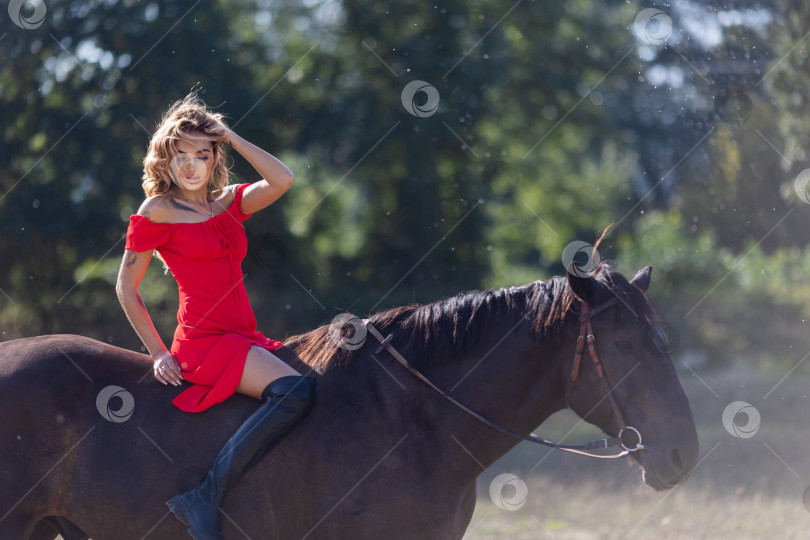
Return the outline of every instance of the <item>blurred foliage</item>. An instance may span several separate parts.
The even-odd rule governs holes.
[[[628,274],[649,263],[656,268],[650,295],[662,317],[682,333],[682,350],[707,350],[713,366],[741,356],[774,365],[791,365],[796,359],[781,348],[807,348],[809,208],[794,191],[796,174],[810,166],[803,145],[807,130],[798,111],[808,102],[806,29],[810,8],[789,0],[663,3],[584,0],[538,4],[499,1],[427,3],[418,2],[219,0],[211,2],[87,0],[49,3],[43,26],[25,31],[5,19],[0,31],[0,113],[3,143],[0,147],[0,246],[5,270],[0,277],[0,329],[3,339],[57,332],[82,334],[130,348],[142,347],[115,298],[114,288],[128,218],[142,202],[141,163],[151,131],[170,104],[196,86],[207,103],[225,114],[236,132],[282,159],[297,175],[293,187],[278,202],[245,223],[251,248],[242,268],[261,330],[275,339],[316,326],[347,310],[359,315],[410,302],[428,302],[466,290],[521,284],[564,272],[560,253],[573,240],[593,241],[608,224],[615,223],[602,248]],[[151,315],[168,346],[176,322],[177,286],[155,260],[140,287]],[[410,80],[428,81],[441,95],[436,114],[420,118],[405,111],[400,94]],[[661,9],[673,24],[665,46],[649,43],[636,33],[635,18],[645,8]],[[258,175],[243,158],[233,154],[233,182],[254,182]]]
[[[706,230],[694,235],[683,235],[686,223],[677,210],[657,210],[646,214],[638,223],[639,234],[636,238],[623,237],[617,245],[621,270],[628,274],[647,264],[653,264],[653,284],[648,294],[662,321],[671,326],[681,342],[675,346],[676,356],[683,354],[692,357],[701,349],[708,355],[707,359],[714,368],[742,361],[783,369],[798,362],[801,358],[810,318],[810,246],[781,248],[766,254],[760,244],[750,238],[740,254],[719,244],[713,232]]]

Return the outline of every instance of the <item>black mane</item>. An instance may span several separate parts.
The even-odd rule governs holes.
[[[530,315],[529,334],[536,341],[559,332],[578,317],[580,303],[575,298],[565,277],[556,276],[547,281],[537,281],[522,285],[485,291],[472,290],[427,304],[412,304],[396,307],[373,314],[368,318],[382,334],[395,333],[391,343],[417,367],[429,366],[442,358],[447,361],[462,357],[479,344],[481,336],[486,335],[490,324],[507,320],[511,326],[517,325],[522,317]],[[287,338],[284,344],[294,349],[299,357],[320,372],[332,365],[350,362],[360,349],[354,350],[339,346],[339,339],[333,339],[333,335],[341,330],[326,324],[308,332]],[[611,272],[605,260],[593,272],[594,279],[607,291],[617,296],[639,316],[655,320],[655,315],[642,292],[618,273]],[[342,330],[344,337],[354,333],[350,324],[344,324]],[[378,341],[369,333],[366,338],[376,346]],[[569,313],[576,313],[577,317],[568,317]]]

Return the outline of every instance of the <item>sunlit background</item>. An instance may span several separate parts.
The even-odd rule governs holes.
[[[564,273],[562,251],[574,240],[592,244],[607,225],[613,225],[598,252],[629,277],[648,263],[654,267],[649,297],[669,331],[672,357],[691,402],[701,440],[701,460],[688,483],[670,492],[654,493],[627,464],[553,455],[523,442],[479,477],[478,505],[465,538],[798,538],[810,535],[810,460],[807,456],[810,300],[810,158],[805,151],[810,97],[810,4],[785,0],[636,2],[611,0],[434,2],[200,1],[69,1],[3,2],[0,18],[0,325],[3,340],[55,333],[80,334],[124,348],[145,351],[113,292],[129,217],[142,203],[141,164],[152,131],[168,106],[196,87],[207,104],[224,114],[234,131],[281,159],[295,174],[295,184],[277,203],[245,222],[250,248],[242,269],[261,332],[277,340],[328,322],[343,311],[363,316],[400,304],[429,302],[469,290],[517,285]],[[176,282],[154,259],[140,288],[151,317],[167,344],[176,324]],[[491,480],[501,473],[513,474],[529,488],[518,508],[507,508],[490,495]],[[561,413],[539,428],[545,438],[563,437],[576,420]],[[254,182],[258,173],[232,151],[232,182]],[[723,412],[737,401],[750,408],[724,423]],[[582,425],[571,438],[585,440],[598,432]]]

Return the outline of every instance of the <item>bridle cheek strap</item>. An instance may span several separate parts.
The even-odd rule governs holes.
[[[578,377],[586,342],[588,349],[589,355],[596,370],[598,381],[605,381],[607,388],[606,396],[616,418],[621,427],[619,437],[622,447],[628,452],[644,449],[640,432],[635,428],[626,423],[613,393],[613,389],[604,374],[603,368],[596,349],[594,335],[591,320],[594,316],[617,303],[618,298],[613,298],[590,310],[587,302],[581,301],[580,329],[572,365],[571,373],[566,385],[565,398],[565,407],[573,410],[571,404],[574,383]],[[625,443],[625,434],[630,434],[630,444]]]
[[[584,352],[585,343],[587,343],[589,354],[598,374],[598,378],[602,380],[603,374],[601,363],[595,348],[595,340],[590,319],[588,319],[580,324],[580,334],[577,340],[574,362],[571,374],[571,381],[573,382],[577,380],[582,357]],[[583,307],[587,307],[586,303]]]
[[[566,386],[565,401],[566,408],[571,408],[570,401],[573,390],[573,383],[577,380],[586,343],[590,357],[596,369],[599,380],[603,379],[604,375],[603,370],[595,345],[595,337],[593,331],[591,320],[595,315],[612,306],[618,301],[614,298],[607,301],[591,310],[587,302],[581,300],[580,330],[575,351],[571,373]]]

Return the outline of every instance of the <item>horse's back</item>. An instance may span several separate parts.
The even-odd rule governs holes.
[[[71,357],[77,357],[79,363],[86,365],[85,356],[100,356],[103,352],[102,344],[79,336],[54,335],[20,339],[0,343],[0,471],[0,483],[3,487],[0,498],[0,538],[23,538],[32,533],[32,526],[39,518],[38,513],[43,506],[52,506],[58,497],[58,485],[70,482],[69,449],[76,444],[74,413],[69,404],[82,403],[92,392],[92,386],[76,366],[71,365]]]
[[[51,429],[62,427],[79,428],[82,423],[88,428],[99,412],[94,408],[89,410],[88,405],[95,403],[99,393],[105,387],[127,381],[132,385],[147,372],[148,366],[144,355],[122,349],[85,337],[73,335],[49,335],[14,340],[0,343],[0,406],[3,412],[0,425],[4,433],[11,426],[18,426],[27,432],[34,431],[46,433]]]
[[[83,336],[64,334],[57,334],[18,339],[0,343],[0,384],[9,384],[12,380],[18,382],[26,381],[48,383],[54,381],[63,386],[74,379],[83,378],[89,382],[93,382],[93,375],[103,376],[105,370],[109,375],[124,376],[140,368],[143,374],[148,366],[146,355],[112,346]]]
[[[171,400],[170,396],[157,397],[156,381],[142,380],[149,372],[148,356],[118,348],[86,337],[71,335],[49,335],[0,342],[0,482],[0,538],[23,538],[30,534],[32,526],[44,515],[70,513],[70,500],[77,492],[87,494],[87,466],[89,462],[104,463],[105,455],[98,449],[108,447],[125,432],[132,432],[135,426],[123,427],[132,411],[133,396],[143,405],[150,402]],[[99,474],[111,474],[113,468],[109,467]],[[122,438],[132,440],[131,433]]]
[[[256,400],[238,394],[203,413],[185,413],[176,408],[170,401],[189,386],[163,385],[153,377],[150,357],[77,335],[52,335],[0,342],[0,486],[0,538],[25,538],[38,521],[48,515],[67,516],[92,537],[140,538],[166,510],[164,502],[182,487],[187,488],[200,478],[226,440],[256,407]],[[121,530],[122,523],[149,523],[144,530]],[[162,537],[158,529],[149,534]],[[160,527],[175,525],[171,520]]]
[[[186,528],[169,514],[164,501],[200,480],[225,442],[257,407],[257,400],[238,394],[200,414],[183,413],[170,402],[183,388],[162,385],[152,377],[149,357],[79,336],[60,336],[29,338],[0,344],[0,486],[0,538],[28,538],[36,523],[48,516],[64,516],[92,538],[180,538]],[[424,452],[419,432],[394,404],[400,398],[372,380],[379,375],[392,384],[385,371],[374,372],[370,357],[367,363],[321,375],[318,384],[318,402],[310,415],[230,490],[223,507],[225,533],[236,538],[243,529],[253,538],[405,537],[410,514],[422,515],[426,525],[431,511],[441,526],[448,512],[424,497],[409,497],[393,486],[430,484],[430,471],[413,470],[414,459]],[[285,347],[276,351],[283,360],[295,355]],[[381,398],[395,400],[387,406],[380,406]]]

